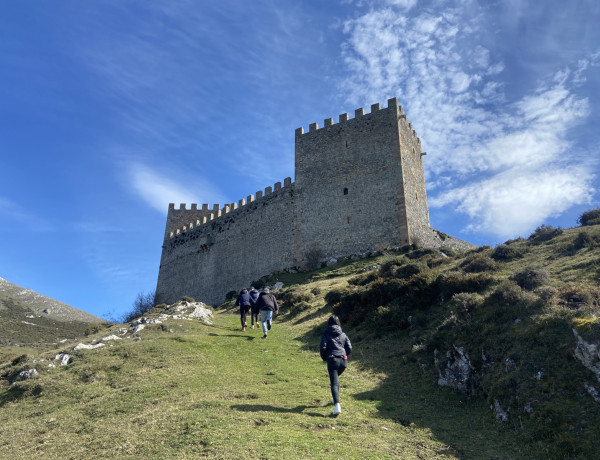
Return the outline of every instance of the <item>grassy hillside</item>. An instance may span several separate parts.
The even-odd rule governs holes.
[[[0,345],[9,346],[31,346],[43,348],[66,339],[73,339],[77,337],[83,337],[87,328],[90,324],[104,322],[100,318],[28,289],[18,286],[0,278]]]
[[[35,454],[47,458],[437,458],[595,458],[600,447],[596,434],[600,426],[600,407],[588,388],[600,388],[596,378],[575,356],[577,341],[573,328],[587,344],[600,344],[599,308],[600,226],[561,230],[543,227],[526,240],[514,241],[494,249],[483,247],[466,254],[447,254],[414,248],[361,260],[342,262],[313,272],[275,275],[260,282],[284,281],[286,287],[278,293],[282,311],[266,341],[259,330],[240,331],[238,315],[230,303],[216,308],[214,325],[178,319],[148,326],[135,338],[119,340],[102,349],[74,352],[71,365],[47,368],[57,351],[28,351],[25,356],[5,351],[0,372],[0,414],[6,422],[0,434],[0,458],[28,458]],[[318,356],[318,341],[326,319],[335,310],[355,347],[348,371],[341,376],[342,415],[332,418],[326,368]],[[459,389],[437,385],[450,364],[467,357],[469,372]],[[38,377],[15,383],[18,371],[37,368]],[[97,338],[116,332],[117,326],[98,332]],[[159,306],[148,315],[157,316]]]

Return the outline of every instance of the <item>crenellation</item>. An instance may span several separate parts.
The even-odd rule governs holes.
[[[364,108],[359,108],[355,110],[355,118],[357,118],[361,117],[365,115]]]
[[[186,210],[186,203],[180,203],[180,210]]]
[[[263,196],[263,192],[264,191],[260,190],[256,192],[256,198],[257,200],[262,198]]]
[[[281,182],[276,182],[274,185],[274,191],[276,192],[281,190],[282,189],[282,185]]]
[[[339,115],[339,123],[347,122],[349,118],[349,117],[348,113],[344,113]]]
[[[191,209],[192,211],[196,211],[198,210],[198,206],[197,203],[192,203],[191,205]]]
[[[309,132],[313,132],[318,130],[319,128],[318,123],[314,122],[316,123],[311,123],[309,126]]]
[[[284,188],[290,187],[292,185],[292,181],[291,177],[287,177],[285,178],[284,179]]]
[[[254,201],[255,201],[254,195],[248,195],[247,198],[247,202],[248,204]]]
[[[333,125],[333,118],[328,118],[324,120],[324,127],[328,127]]]
[[[267,186],[265,189],[264,194],[266,196],[271,194],[273,190],[271,186]]]
[[[381,105],[380,103],[376,103],[371,105],[371,113],[377,112],[377,111],[381,110]]]
[[[240,208],[246,205],[246,200],[244,199],[240,199],[238,203]]]
[[[168,208],[169,212],[170,210],[174,210],[175,208],[175,204],[173,203],[169,203]]]

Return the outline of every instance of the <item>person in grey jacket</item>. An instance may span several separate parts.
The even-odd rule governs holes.
[[[263,334],[263,339],[267,338],[267,330],[271,330],[271,323],[274,313],[276,316],[279,312],[277,301],[274,295],[269,292],[269,288],[265,287],[259,295],[258,299],[256,303],[257,308],[260,310],[262,327],[264,335]]]
[[[348,357],[353,349],[350,341],[346,334],[342,331],[340,322],[337,316],[333,315],[329,318],[327,327],[321,336],[320,349],[320,355],[323,360],[327,362],[327,367],[330,379],[331,390],[334,407],[332,415],[337,415],[341,413],[341,407],[339,399],[339,376],[346,370],[348,363]]]

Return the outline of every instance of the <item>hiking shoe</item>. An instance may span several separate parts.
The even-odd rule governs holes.
[[[271,321],[267,321],[267,329],[270,330],[271,328]]]
[[[333,415],[337,415],[341,413],[342,412],[341,409],[340,403],[336,403],[338,404],[335,404],[332,414]]]
[[[264,339],[268,337],[267,336],[265,333],[262,338]]]

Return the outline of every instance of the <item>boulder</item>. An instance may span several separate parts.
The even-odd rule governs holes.
[[[445,359],[438,359],[438,350],[434,350],[434,361],[439,373],[438,382],[439,386],[447,386],[458,390],[462,392],[466,392],[470,385],[471,374],[473,367],[471,363],[467,352],[461,347],[454,347],[446,353]]]

